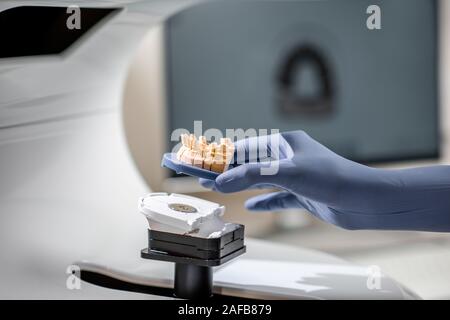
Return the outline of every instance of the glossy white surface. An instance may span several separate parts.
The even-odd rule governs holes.
[[[380,288],[374,288],[366,284],[372,281],[370,267],[352,264],[331,255],[312,250],[276,244],[254,239],[246,239],[247,253],[228,263],[214,269],[214,292],[241,297],[253,297],[279,299],[405,299],[417,298],[415,295],[390,278],[380,274]],[[139,284],[164,287],[173,287],[173,263],[141,259],[137,256],[130,255],[131,250],[119,254],[124,258],[118,260],[112,256],[106,255],[88,260],[80,261],[76,263],[83,270],[92,271],[124,281]]]
[[[16,59],[4,59],[0,61],[0,253],[0,298],[62,298],[67,296],[66,269],[73,261],[93,257],[126,248],[136,255],[146,241],[145,219],[136,212],[136,202],[139,196],[149,191],[136,170],[124,138],[121,114],[122,88],[128,65],[140,40],[152,26],[194,1],[92,1],[88,5],[110,6],[130,2],[122,12],[79,41],[67,54],[61,57],[43,57]],[[0,10],[22,4],[63,5],[80,3],[86,6],[86,1],[13,1],[0,3]],[[101,297],[102,293],[96,290],[86,293],[86,298]]]
[[[139,258],[140,249],[145,246],[147,239],[145,219],[136,212],[137,197],[150,191],[136,170],[124,138],[121,109],[121,95],[128,64],[139,41],[148,30],[165,17],[197,1],[93,1],[89,4],[106,6],[128,3],[124,11],[80,42],[71,52],[63,57],[9,59],[0,61],[0,254],[0,298],[59,299],[84,298],[152,298],[148,296],[111,290],[83,283],[80,290],[67,290],[67,267],[77,261],[83,268],[91,268],[146,281],[148,277],[159,280],[170,279],[171,271],[164,262],[144,261]],[[256,260],[293,261],[310,264],[348,265],[340,259],[314,251],[278,246],[269,243],[248,240],[248,253],[244,258]],[[360,291],[361,282],[355,287],[330,273],[327,277],[312,279],[316,284],[323,280],[330,289],[323,298],[363,297],[367,290]],[[19,4],[38,4],[34,1],[12,1],[0,3],[0,10]],[[393,286],[385,297],[405,298],[402,289]],[[223,277],[217,290],[232,290]],[[259,277],[272,277],[269,265]],[[81,1],[59,1],[60,4],[86,3]],[[39,4],[55,5],[56,1],[40,1]]]

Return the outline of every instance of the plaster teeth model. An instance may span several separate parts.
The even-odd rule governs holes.
[[[208,144],[206,138],[202,136],[197,140],[194,134],[182,134],[181,137],[182,146],[177,153],[177,159],[184,163],[215,172],[221,173],[227,170],[229,165],[233,158],[234,154],[234,145],[229,138],[220,138],[220,144],[214,143]]]
[[[181,194],[155,193],[151,193],[139,199],[139,211],[146,216],[150,229],[160,231],[200,237],[205,238],[216,238],[227,232],[232,231],[236,225],[232,223],[227,223],[223,221],[221,217],[224,213],[225,207],[213,202]]]

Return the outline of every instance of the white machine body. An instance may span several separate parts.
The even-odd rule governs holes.
[[[122,11],[82,38],[63,56],[44,56],[2,60],[0,64],[0,214],[0,299],[104,299],[127,298],[154,299],[162,297],[106,288],[86,282],[72,281],[77,271],[91,271],[120,280],[143,285],[172,287],[173,271],[162,261],[143,261],[138,254],[148,239],[140,216],[133,213],[137,197],[150,191],[134,157],[136,153],[147,151],[155,157],[154,161],[145,162],[152,166],[159,166],[160,153],[149,147],[149,136],[141,133],[146,128],[160,128],[164,122],[152,108],[152,104],[134,94],[129,95],[144,106],[137,117],[146,121],[142,126],[128,127],[139,133],[138,148],[127,142],[124,121],[127,109],[123,107],[123,91],[132,61],[141,57],[135,55],[144,38],[151,36],[164,20],[204,0],[125,0],[91,1],[43,0],[38,3],[43,6],[69,5],[119,7]],[[393,281],[382,281],[382,290],[367,290],[365,269],[328,254],[312,250],[285,246],[254,239],[246,239],[247,251],[244,260],[239,259],[217,270],[214,292],[232,295],[271,298],[383,298],[403,299],[415,296]],[[234,225],[222,221],[223,205],[178,194],[152,193],[140,200],[140,211],[147,217],[151,228],[201,237],[215,237]],[[167,206],[171,201],[196,207],[197,214],[175,215]],[[150,56],[143,53],[141,63],[134,69],[141,77],[150,74],[154,78],[159,68],[147,69]],[[0,1],[0,12],[17,5],[35,5],[30,1]],[[131,88],[142,87],[146,93],[152,85],[141,80],[130,83]],[[163,139],[154,139],[153,145],[166,145]],[[152,177],[158,177],[162,171],[151,169]],[[159,50],[148,50],[157,56]]]

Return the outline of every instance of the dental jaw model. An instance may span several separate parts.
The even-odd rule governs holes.
[[[213,171],[219,173],[226,171],[234,155],[234,145],[229,138],[220,138],[220,144],[214,143],[208,144],[204,136],[200,136],[198,140],[196,138],[193,134],[184,134],[180,136],[182,145],[177,154],[177,159],[183,163],[207,170]]]
[[[141,257],[145,259],[161,260],[175,263],[174,295],[180,298],[205,298],[212,296],[212,267],[220,265],[244,253],[246,249],[244,243],[244,225],[224,222],[221,218],[226,208],[216,203],[197,198],[179,194],[151,193],[139,199],[139,211],[146,217],[149,224],[148,235],[148,247],[141,251]]]
[[[235,148],[233,142],[228,138],[221,138],[219,144],[214,142],[209,144],[204,136],[200,136],[198,140],[193,134],[183,134],[181,137],[181,146],[177,153],[165,153],[162,158],[161,165],[174,171],[178,174],[183,174],[199,178],[214,180],[220,174],[232,167],[231,162],[233,161]]]
[[[152,193],[140,199],[139,204],[139,211],[145,215],[149,223],[148,238],[148,247],[141,251],[141,258],[166,261],[175,263],[174,293],[175,297],[191,299],[206,298],[212,296],[212,284],[213,280],[212,267],[220,265],[244,253],[246,249],[244,242],[244,226],[239,224],[227,223],[221,219],[226,207],[215,203],[197,198],[178,194]],[[165,153],[162,158],[161,165],[178,173],[213,180],[220,174],[228,169],[234,157],[234,145],[229,138],[222,138],[219,143],[208,143],[204,136],[200,136],[198,140],[193,134],[182,134],[181,139],[181,146],[177,153]]]

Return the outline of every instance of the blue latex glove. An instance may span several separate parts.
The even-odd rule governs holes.
[[[218,176],[215,181],[200,179],[202,185],[220,192],[229,193],[254,188],[275,188],[283,191],[256,196],[249,199],[245,205],[249,210],[262,211],[276,211],[293,208],[304,208],[320,219],[346,229],[414,230],[450,232],[450,166],[433,166],[407,169],[391,170],[373,168],[353,162],[338,155],[314,140],[303,131],[279,133],[279,154],[272,151],[275,149],[270,139],[259,143],[259,150],[266,148],[276,160],[279,169],[276,175],[261,175],[260,167],[267,167],[266,163],[254,160],[250,157],[258,147],[257,138],[250,138],[236,142],[236,152],[245,152],[247,163],[235,167]]]

